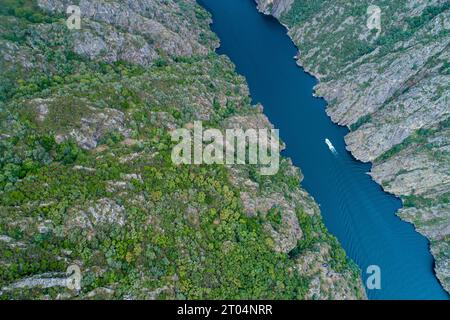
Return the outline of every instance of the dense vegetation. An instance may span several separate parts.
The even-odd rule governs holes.
[[[407,2],[406,0],[396,1],[383,0],[376,3],[382,10],[382,33],[381,37],[375,37],[376,29],[368,39],[357,35],[365,33],[363,29],[366,25],[367,13],[367,8],[371,3],[364,1],[354,1],[340,0],[336,1],[322,0],[313,1],[305,0],[295,0],[290,10],[281,15],[281,21],[291,28],[305,24],[314,19],[326,9],[341,8],[334,15],[320,22],[325,30],[330,30],[334,32],[325,32],[319,35],[320,39],[315,39],[314,30],[304,29],[305,36],[301,44],[301,52],[314,51],[317,43],[321,42],[324,52],[319,55],[309,57],[308,64],[317,66],[321,74],[328,75],[322,80],[332,80],[334,76],[339,76],[339,71],[348,64],[356,61],[365,54],[374,53],[375,48],[379,50],[376,54],[380,56],[388,54],[398,49],[393,48],[397,42],[409,39],[428,22],[438,15],[450,9],[450,4],[446,2],[426,7],[419,16],[408,17],[403,20],[390,18],[399,14]],[[325,59],[328,48],[332,48],[339,43],[339,50],[335,50]]]
[[[300,299],[305,297],[312,276],[294,271],[301,252],[314,251],[325,245],[331,249],[328,258],[335,271],[347,272],[356,294],[361,294],[357,285],[358,271],[348,260],[334,237],[328,234],[317,213],[308,215],[298,201],[296,209],[304,236],[291,254],[274,251],[274,241],[264,225],[281,226],[281,212],[274,207],[268,214],[250,217],[245,214],[240,196],[242,189],[231,182],[229,171],[223,166],[175,166],[170,159],[172,145],[167,127],[181,126],[207,114],[204,126],[220,126],[231,116],[254,116],[258,112],[250,104],[244,80],[236,74],[228,60],[213,53],[203,56],[160,58],[150,67],[146,68],[124,62],[110,63],[89,60],[72,53],[69,32],[57,17],[50,17],[38,9],[32,1],[7,1],[1,0],[1,40],[28,46],[32,44],[43,60],[33,65],[31,72],[20,67],[8,65],[0,80],[0,235],[9,241],[0,241],[0,298],[73,297],[73,292],[61,287],[46,288],[2,289],[30,276],[61,275],[71,263],[81,265],[83,273],[82,288],[77,297],[148,298],[243,298]],[[280,173],[273,177],[261,177],[253,167],[243,168],[243,173],[261,186],[261,192],[282,191],[288,198],[291,191],[298,189],[299,177],[287,172],[289,168],[284,160]],[[96,119],[100,115],[114,118],[120,125],[97,128],[98,141],[95,148],[85,148],[69,133],[82,129],[83,119]],[[51,23],[50,31],[55,37],[41,38],[34,30],[34,23]],[[109,208],[103,217],[102,205]],[[40,108],[44,103],[47,109],[43,114]],[[209,17],[202,9],[201,18]]]

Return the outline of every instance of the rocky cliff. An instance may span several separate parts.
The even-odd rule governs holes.
[[[247,165],[229,167],[217,165],[175,166],[170,157],[173,146],[169,133],[176,128],[191,128],[194,121],[202,120],[205,127],[224,128],[250,126],[267,128],[271,126],[259,108],[251,107],[247,85],[227,58],[213,53],[219,41],[209,29],[210,15],[193,0],[107,0],[77,1],[81,14],[81,29],[68,30],[66,9],[72,0],[0,0],[0,189],[0,298],[69,299],[185,299],[213,298],[328,299],[357,299],[365,296],[357,267],[347,259],[343,250],[322,224],[319,209],[310,196],[300,188],[301,174],[287,159],[282,159],[279,173],[273,176],[260,176],[258,167]],[[66,269],[73,264],[80,268],[82,277],[79,290],[67,287]]]
[[[256,0],[260,11],[274,16],[287,26],[289,35],[299,48],[299,64],[321,81],[314,90],[317,95],[325,98],[328,102],[327,113],[335,123],[349,127],[351,131],[346,137],[347,149],[359,160],[373,163],[371,175],[385,190],[402,198],[405,207],[398,212],[400,217],[414,224],[417,230],[430,240],[431,249],[436,261],[435,271],[445,289],[450,292],[450,121],[450,3],[445,0],[384,1],[304,0]],[[367,23],[369,5],[377,5],[381,11],[381,30],[369,30]]]

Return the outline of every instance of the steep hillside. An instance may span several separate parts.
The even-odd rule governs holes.
[[[69,30],[66,25],[66,8],[72,1],[52,0],[0,0],[0,194],[0,298],[67,299],[178,299],[189,298],[352,299],[365,297],[358,271],[322,224],[318,206],[299,186],[302,174],[285,158],[277,175],[261,177],[257,166],[173,165],[170,155],[174,144],[170,138],[171,131],[182,127],[191,128],[194,120],[202,120],[205,127],[271,127],[259,108],[251,106],[247,86],[227,58],[213,53],[219,42],[209,28],[210,16],[193,0],[76,1],[81,10],[81,30]],[[66,269],[71,265],[79,265],[82,275],[81,290],[75,291],[65,287]]]
[[[436,260],[435,272],[446,290],[450,291],[450,107],[450,3],[445,0],[386,1],[304,0],[256,0],[261,11],[273,15],[287,26],[290,36],[300,49],[298,63],[321,81],[314,90],[317,95],[325,98],[328,103],[327,113],[335,123],[349,127],[351,131],[346,137],[347,148],[358,160],[374,163],[371,175],[387,191],[401,197],[405,207],[398,212],[399,216],[415,225],[417,229],[430,240],[432,252]],[[369,5],[377,5],[381,10],[381,31],[369,30],[367,23]]]

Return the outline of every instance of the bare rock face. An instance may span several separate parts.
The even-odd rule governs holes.
[[[282,215],[280,228],[274,228],[269,222],[264,226],[272,236],[275,244],[275,250],[281,252],[287,253],[296,247],[298,242],[302,237],[302,232],[295,211],[295,204],[289,203],[282,194],[278,194],[264,195],[263,197],[259,197],[255,194],[250,194],[242,191],[241,197],[246,213],[250,216],[255,217],[259,215],[266,217],[269,210],[274,209],[280,210]]]
[[[65,226],[65,229],[69,232],[74,228],[79,228],[88,231],[88,238],[92,238],[95,233],[95,227],[103,225],[110,225],[123,226],[126,221],[126,213],[124,207],[107,198],[103,198],[95,203],[88,204],[87,208],[74,208],[69,212]]]
[[[443,210],[448,202],[450,190],[450,155],[449,151],[450,85],[449,69],[450,51],[450,7],[447,1],[437,0],[424,1],[418,0],[412,1],[400,0],[388,5],[378,4],[381,10],[381,31],[369,30],[366,23],[368,6],[374,3],[367,1],[356,2],[323,0],[308,4],[297,0],[256,0],[259,9],[278,18],[288,28],[289,34],[299,48],[298,63],[321,81],[315,88],[315,94],[325,98],[329,104],[326,111],[334,122],[352,129],[346,137],[347,149],[358,159],[365,162],[374,162],[371,176],[388,191],[403,198],[406,208],[399,212],[400,216],[414,223],[418,230],[430,239],[432,253],[436,259],[436,273],[446,290],[450,291],[448,252],[449,236],[434,237],[446,230],[450,216],[450,210]],[[428,215],[436,213],[438,208],[440,218],[430,220]]]
[[[33,119],[40,127],[56,127],[55,137],[56,143],[61,143],[66,140],[70,139],[74,139],[81,148],[88,150],[96,148],[100,139],[109,133],[115,132],[121,134],[125,137],[129,137],[130,131],[125,125],[125,114],[121,111],[110,108],[104,108],[100,109],[92,106],[84,100],[71,97],[59,97],[52,99],[41,99],[39,98],[27,101],[23,105],[24,108],[29,108],[34,115]],[[61,117],[65,113],[70,114],[69,118]]]
[[[285,12],[290,10],[294,0],[256,0],[259,10],[263,12],[272,14],[274,17],[278,18]]]
[[[290,190],[283,193],[264,192],[259,184],[253,181],[238,167],[230,167],[231,181],[235,186],[245,189],[240,195],[246,214],[252,217],[257,217],[265,221],[264,227],[270,234],[274,244],[274,249],[279,252],[288,253],[294,252],[297,246],[305,241],[305,234],[300,226],[299,213],[305,214],[313,219],[320,216],[320,209],[311,197],[303,189]],[[350,270],[338,271],[332,266],[334,258],[330,256],[332,250],[330,245],[319,241],[309,248],[302,250],[300,254],[295,257],[296,265],[290,272],[311,278],[305,299],[324,300],[328,299],[343,300],[366,299],[363,284],[359,278],[354,281],[349,280],[354,278]],[[296,176],[302,179],[301,173],[288,160],[288,167],[285,174]],[[270,222],[270,217],[274,211],[281,213],[281,220],[277,223]]]
[[[310,282],[307,294],[307,299],[316,300],[326,300],[330,298],[329,292],[333,292],[332,298],[335,300],[351,300],[360,299],[361,297],[354,295],[355,289],[363,291],[361,282],[350,283],[346,280],[351,275],[344,273],[344,274],[334,271],[330,264],[331,259],[329,255],[331,247],[325,245],[317,244],[313,249],[302,253],[296,260],[298,264],[296,270],[298,273],[314,276],[312,281]]]
[[[97,0],[93,1],[81,0],[79,4],[81,15],[81,30],[73,30],[72,35],[74,39],[74,52],[95,59],[111,62],[123,60],[143,65],[149,65],[156,59],[161,56],[160,51],[170,56],[185,56],[195,54],[205,55],[214,43],[201,43],[200,37],[201,29],[191,17],[179,7],[175,1],[158,1],[142,0],[112,1]],[[66,0],[39,0],[38,5],[43,9],[52,13],[66,14],[67,9],[71,2]],[[189,0],[189,5],[193,6],[195,1]]]
[[[436,258],[436,270],[439,270],[437,276],[448,292],[450,288],[448,285],[450,278],[450,246],[448,239],[450,236],[450,219],[448,219],[448,214],[450,210],[450,204],[444,204],[433,207],[415,208],[416,207],[402,208],[398,214],[401,218],[414,224],[419,232],[430,239],[432,253]]]
[[[74,138],[81,147],[85,149],[93,149],[97,147],[99,139],[107,133],[114,131],[122,133],[125,137],[129,137],[129,131],[124,126],[124,116],[122,112],[112,109],[105,109],[101,112],[95,112],[93,118],[81,118],[81,126],[77,129],[72,129],[68,134],[62,135],[57,135],[56,140],[60,142],[68,138]]]
[[[85,28],[74,40],[74,51],[78,54],[93,59],[100,58],[105,61],[112,62],[123,60],[142,65],[149,65],[159,56],[155,49],[141,36],[120,32],[109,26],[105,26],[94,21],[85,21]]]
[[[38,287],[39,288],[66,287],[67,283],[67,279],[65,278],[65,274],[61,273],[46,273],[48,274],[35,275],[28,278],[22,279],[5,287],[1,288],[0,293],[7,292],[12,290],[21,289],[28,288],[26,289],[34,288]]]
[[[416,153],[414,149],[410,147],[402,151],[390,159],[380,163],[372,170],[371,175],[376,181],[383,185],[384,189],[391,193],[408,196],[414,196],[437,197],[447,192],[450,185],[450,175],[442,163],[431,155],[425,152],[420,153]],[[412,158],[411,154],[415,155]]]

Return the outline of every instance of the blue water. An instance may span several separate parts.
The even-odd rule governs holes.
[[[286,30],[273,18],[259,14],[252,0],[197,0],[200,4],[213,14],[213,30],[221,40],[220,54],[227,54],[235,64],[238,72],[246,77],[254,103],[261,102],[264,107],[264,112],[280,132],[280,136],[287,146],[284,155],[290,157],[296,165],[300,167],[305,177],[302,185],[320,205],[324,222],[331,233],[337,237],[351,259],[360,266],[365,283],[367,276],[365,271],[369,265],[378,265],[381,269],[381,290],[366,290],[369,299],[448,299],[447,293],[443,290],[433,272],[433,259],[429,251],[427,240],[415,231],[412,225],[399,219],[394,213],[401,207],[401,200],[384,192],[367,174],[372,166],[357,161],[345,150],[344,137],[348,132],[347,128],[336,126],[325,114],[325,100],[313,98],[312,93],[316,80],[297,66],[293,58],[297,53],[297,49],[286,34]],[[337,149],[337,154],[331,153],[325,142],[327,137]]]

